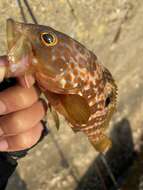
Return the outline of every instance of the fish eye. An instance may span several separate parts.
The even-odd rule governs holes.
[[[52,46],[56,45],[58,40],[57,41],[57,37],[54,33],[48,32],[50,33],[43,32],[45,33],[41,33],[41,39],[43,44],[47,46]]]

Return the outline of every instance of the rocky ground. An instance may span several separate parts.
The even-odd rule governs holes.
[[[104,65],[109,68],[113,75],[119,88],[118,103],[117,111],[112,120],[110,133],[113,139],[114,145],[114,151],[106,157],[111,161],[111,167],[114,160],[114,173],[117,173],[117,165],[120,165],[118,158],[121,158],[120,162],[124,162],[123,158],[128,157],[136,149],[139,153],[138,159],[134,163],[128,173],[128,177],[124,177],[122,188],[124,190],[142,190],[141,183],[143,176],[142,170],[138,168],[143,167],[143,118],[143,71],[142,73],[143,63],[143,4],[142,0],[82,0],[28,0],[37,19],[40,24],[49,25],[73,37],[82,43],[96,54]],[[61,126],[59,132],[57,132],[50,117],[49,121],[51,133],[37,146],[32,150],[28,156],[20,161],[18,169],[12,177],[6,190],[78,190],[90,190],[95,189],[99,190],[99,188],[94,186],[93,180],[90,186],[84,178],[88,179],[89,175],[95,166],[93,164],[96,159],[97,154],[91,146],[84,135],[80,134],[73,134],[72,130],[67,125],[63,118],[61,118]],[[11,17],[17,20],[21,20],[18,4],[13,0],[0,0],[0,42],[1,40],[0,54],[6,53],[6,42],[5,29],[6,19]],[[116,148],[118,148],[118,153],[119,157],[117,158],[117,152]]]

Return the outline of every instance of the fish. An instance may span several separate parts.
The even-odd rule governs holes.
[[[69,36],[50,27],[36,24],[17,22],[10,18],[7,21],[7,40],[8,50],[7,54],[8,58],[8,62],[6,72],[4,78],[25,76],[30,73],[35,78],[37,87],[38,86],[46,97],[50,106],[55,111],[53,115],[57,124],[57,128],[59,128],[58,114],[62,114],[69,123],[72,129],[75,133],[82,132],[87,136],[90,142],[98,152],[103,152],[110,148],[112,144],[111,139],[106,135],[106,131],[112,116],[116,109],[117,95],[117,86],[113,77],[109,70],[99,62],[97,56],[83,45]]]

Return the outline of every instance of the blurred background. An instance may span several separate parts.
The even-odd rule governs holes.
[[[28,2],[35,16],[40,24],[48,25],[71,36],[85,45],[89,49],[93,51],[104,65],[110,70],[114,77],[118,86],[119,91],[118,96],[118,104],[117,111],[110,124],[109,133],[113,141],[113,147],[106,153],[106,158],[113,173],[116,178],[121,190],[143,190],[143,96],[143,6],[143,0],[80,0],[29,0]],[[89,143],[86,137],[82,133],[74,134],[62,116],[60,130],[57,131],[51,118],[50,114],[48,114],[48,120],[50,132],[46,138],[30,152],[28,156],[19,161],[19,165],[17,170],[11,178],[8,185],[7,190],[98,190],[115,189],[104,165],[98,154]],[[0,0],[0,55],[6,54],[7,50],[6,43],[6,19],[10,17],[18,21],[22,21],[18,4],[16,0]],[[30,17],[28,17],[29,22],[32,22]]]

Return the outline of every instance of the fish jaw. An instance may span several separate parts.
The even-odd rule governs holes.
[[[29,65],[31,64],[32,60],[32,49],[30,41],[27,38],[23,30],[23,33],[21,33],[21,28],[22,30],[21,24],[15,22],[11,19],[8,19],[7,22],[7,35],[8,57],[9,65],[7,70],[6,77],[17,77],[25,74],[29,69]]]

